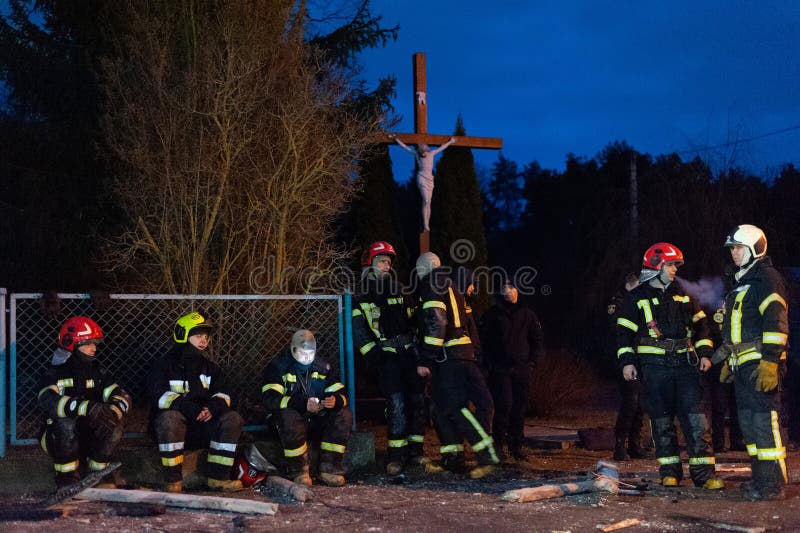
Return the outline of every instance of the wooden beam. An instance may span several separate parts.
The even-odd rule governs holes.
[[[229,497],[219,497],[157,492],[138,490],[96,489],[92,488],[84,490],[73,498],[86,500],[131,503],[161,504],[172,507],[231,512],[249,514],[274,515],[278,508],[277,504]]]
[[[426,77],[426,61],[424,53],[415,53],[412,58],[413,68],[414,100],[413,104],[414,114],[414,132],[422,134],[426,134],[428,130],[427,127],[427,100]]]
[[[503,143],[502,138],[493,138],[466,136],[456,136],[456,143],[450,146],[451,148],[460,147],[492,149],[502,149]],[[413,133],[397,133],[395,136],[408,145],[414,145],[425,144],[435,146],[439,146],[444,144],[449,140],[451,136]],[[383,138],[377,142],[391,144],[395,142],[383,134]]]

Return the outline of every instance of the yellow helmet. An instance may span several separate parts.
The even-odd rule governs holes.
[[[182,344],[187,342],[190,336],[201,333],[206,333],[210,334],[213,330],[214,326],[210,320],[198,312],[193,312],[179,318],[176,323],[173,332],[173,340],[177,343]]]

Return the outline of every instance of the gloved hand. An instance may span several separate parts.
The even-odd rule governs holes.
[[[711,357],[712,364],[718,364],[728,358],[731,352],[731,347],[725,344],[720,345]]]
[[[113,433],[120,418],[117,414],[119,411],[114,409],[109,405],[97,402],[94,402],[90,408],[86,416],[90,427],[101,437],[108,437]]]
[[[726,359],[720,371],[719,382],[722,383],[734,383],[734,376],[731,370],[727,360]]]
[[[751,373],[751,378],[755,378],[755,391],[768,392],[777,388],[778,384],[778,363],[768,361],[762,359],[759,363],[758,367]]]

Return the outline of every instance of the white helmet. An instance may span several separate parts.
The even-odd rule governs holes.
[[[745,246],[749,255],[746,256],[742,266],[747,265],[752,260],[760,258],[766,255],[767,247],[767,240],[763,231],[756,226],[748,224],[744,224],[736,227],[730,231],[723,246],[727,247],[731,247],[735,245],[740,245]]]
[[[428,275],[435,269],[441,266],[440,258],[435,254],[431,252],[425,252],[417,258],[415,270],[418,278],[421,279]]]
[[[314,361],[316,350],[316,342],[312,331],[302,329],[295,332],[292,338],[291,345],[291,351],[292,355],[297,362],[308,367]]]

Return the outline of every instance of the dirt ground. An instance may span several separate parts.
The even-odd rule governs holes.
[[[748,502],[742,499],[738,486],[750,474],[742,469],[750,463],[743,452],[726,453],[717,457],[717,469],[728,485],[726,491],[712,492],[692,487],[686,479],[677,489],[660,488],[654,459],[619,462],[621,481],[643,488],[642,495],[613,495],[606,493],[592,493],[528,503],[507,503],[499,497],[507,490],[556,482],[585,479],[600,459],[610,459],[609,451],[588,451],[577,447],[568,449],[534,450],[526,461],[510,463],[485,480],[472,480],[449,473],[425,474],[419,466],[409,470],[405,476],[389,481],[377,469],[352,473],[343,489],[314,486],[314,501],[302,504],[269,499],[253,488],[236,493],[235,497],[279,503],[275,516],[255,516],[213,512],[197,512],[169,508],[162,514],[151,516],[125,516],[130,510],[115,504],[69,500],[58,508],[54,519],[22,520],[13,511],[28,509],[47,495],[43,493],[4,497],[0,511],[5,518],[0,526],[3,531],[41,531],[56,528],[60,531],[159,531],[236,532],[285,531],[460,531],[592,531],[631,518],[640,522],[621,531],[800,531],[800,453],[789,454],[790,483],[785,502]],[[572,419],[530,422],[563,427],[608,426],[609,414],[584,413]],[[379,451],[385,443],[385,434],[376,426],[376,446]],[[436,443],[430,431],[425,445],[434,456]]]

